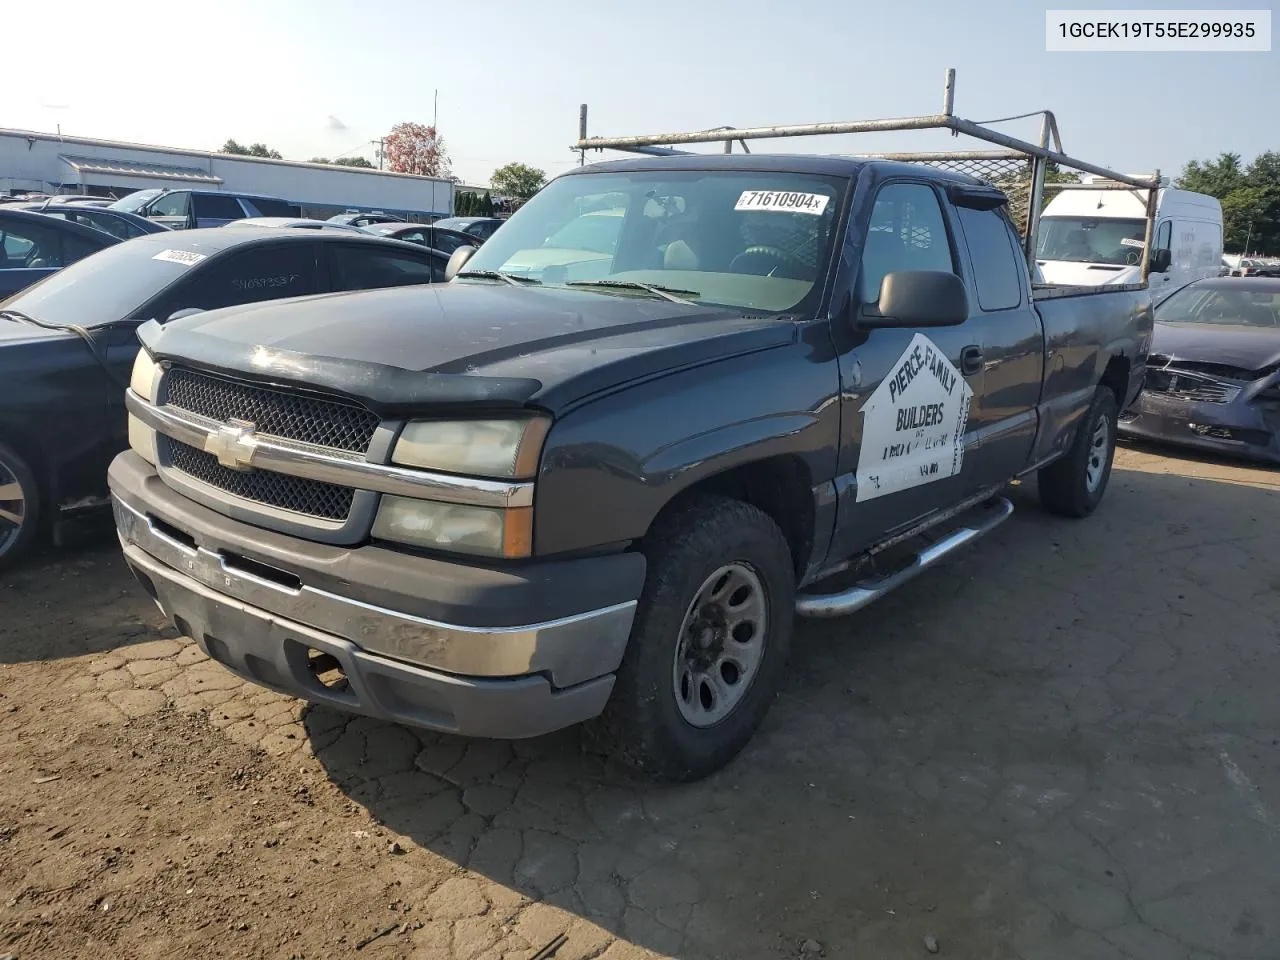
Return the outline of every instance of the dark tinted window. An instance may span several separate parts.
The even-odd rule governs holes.
[[[196,270],[188,281],[177,288],[165,299],[164,318],[177,310],[192,307],[208,309],[317,293],[318,286],[314,243],[304,242],[251,247],[228,255],[225,260],[220,260]]]
[[[101,250],[105,243],[99,243],[68,233],[63,235],[61,244],[62,248],[62,262],[65,267]]]
[[[432,241],[429,245],[446,254],[451,254],[462,245],[475,245],[476,239],[461,233],[446,229],[435,229],[433,233]]]
[[[990,210],[984,211],[963,207],[956,207],[972,263],[980,308],[986,312],[1017,307],[1021,301],[1020,271],[1011,228],[1006,220],[998,212]]]
[[[491,221],[480,221],[471,224],[464,228],[465,232],[483,240],[487,239],[492,236],[496,229],[498,224]]]
[[[195,216],[199,219],[206,218],[210,219],[233,220],[244,218],[245,214],[237,198],[231,195],[209,194],[194,194]]]
[[[107,233],[120,239],[129,239],[143,232],[121,218],[115,217],[107,213],[84,210],[67,210],[47,214]]]
[[[379,249],[375,246],[331,245],[334,271],[334,289],[344,291],[438,282],[443,279],[441,266],[429,254],[415,255],[409,251]]]
[[[902,270],[930,270],[954,272],[954,262],[942,212],[934,190],[922,184],[890,184],[881,189],[876,198],[862,257],[860,284],[860,300],[865,303],[878,302],[881,283],[887,273]]]
[[[424,228],[400,233],[395,236],[396,239],[406,242],[410,242],[426,246],[428,243]]]
[[[262,216],[273,217],[284,217],[297,218],[301,216],[300,207],[280,199],[256,198],[246,198],[248,203],[258,210]]]
[[[19,222],[0,217],[0,269],[35,268],[56,268],[64,266],[58,228],[36,223]]]

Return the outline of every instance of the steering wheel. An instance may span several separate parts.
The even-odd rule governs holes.
[[[797,274],[806,269],[805,265],[795,258],[775,247],[762,245],[750,247],[734,257],[729,264],[729,272],[766,276],[773,276],[780,271],[782,276],[794,279],[802,279]]]

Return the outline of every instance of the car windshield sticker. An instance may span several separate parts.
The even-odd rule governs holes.
[[[1129,238],[1122,238],[1119,243],[1122,245],[1140,248],[1145,247],[1145,241]]]
[[[206,255],[189,251],[166,249],[155,255],[151,259],[177,263],[188,266],[192,266],[206,259]]]
[[[856,501],[863,501],[944,479],[960,473],[964,452],[964,438],[973,390],[943,352],[928,338],[918,332],[863,407],[863,431],[857,470]]]
[[[748,190],[743,192],[736,202],[734,209],[738,211],[761,211],[761,210],[819,215],[823,213],[830,197],[821,194],[778,191],[764,191]]]

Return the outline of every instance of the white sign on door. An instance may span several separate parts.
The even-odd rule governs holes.
[[[860,502],[944,479],[960,473],[964,452],[964,437],[973,391],[949,358],[927,337],[918,333],[861,409],[864,418],[857,472],[856,500]]]

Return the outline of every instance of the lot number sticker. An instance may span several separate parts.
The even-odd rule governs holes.
[[[762,191],[748,190],[743,192],[737,201],[734,209],[738,211],[761,211],[761,210],[821,215],[824,211],[829,199],[826,195],[819,194],[778,191]]]
[[[153,260],[173,262],[188,266],[192,266],[206,259],[206,255],[193,252],[180,250],[166,249],[153,256]]]
[[[964,452],[964,436],[973,391],[949,358],[927,337],[918,332],[863,407],[863,433],[857,469],[856,501],[864,501],[954,476],[961,471]]]

